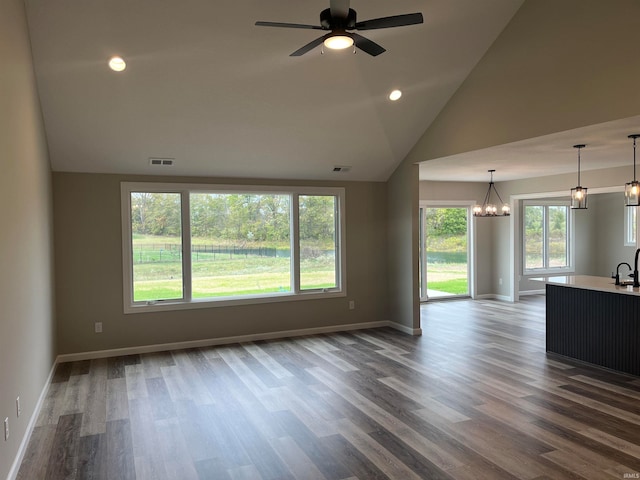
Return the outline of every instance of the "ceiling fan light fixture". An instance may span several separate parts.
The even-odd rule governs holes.
[[[351,47],[354,43],[353,39],[349,36],[341,34],[337,34],[329,37],[324,40],[324,47],[335,50],[340,50],[345,49]]]

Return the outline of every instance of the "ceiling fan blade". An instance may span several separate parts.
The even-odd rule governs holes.
[[[254,24],[257,26],[280,27],[287,28],[311,29],[322,30],[322,27],[318,26],[302,24],[285,23],[277,22],[272,22],[258,21]]]
[[[320,45],[329,35],[324,35],[310,42],[294,52],[289,55],[292,56],[300,56],[308,52],[314,48]]]
[[[386,28],[420,24],[424,22],[422,13],[414,13],[410,14],[405,14],[362,21],[356,23],[355,28],[358,30],[369,30]]]
[[[349,11],[350,4],[349,0],[330,0],[330,10],[332,18],[347,18]]]
[[[377,56],[386,51],[383,47],[376,43],[360,35],[355,33],[350,33],[353,39],[356,47],[373,56]]]

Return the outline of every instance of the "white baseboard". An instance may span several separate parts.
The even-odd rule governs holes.
[[[519,292],[519,296],[537,295],[546,293],[546,290],[544,289],[540,289],[538,290],[531,290],[521,291]]]
[[[390,321],[373,322],[339,325],[273,332],[198,340],[130,347],[59,355],[57,359],[57,363],[130,355],[182,349],[195,348],[274,339],[354,330],[386,327],[390,327],[412,335],[418,335],[422,332],[414,333],[416,329],[412,329]]]
[[[28,423],[17,453],[8,475],[7,480],[14,480],[16,479],[33,431],[43,405],[57,365],[57,359],[53,364],[41,392],[33,412]]]
[[[387,322],[388,326],[392,328],[402,332],[409,335],[416,336],[421,336],[422,334],[422,329],[420,328],[411,328],[407,326],[400,324],[396,322],[390,322]]]
[[[488,294],[485,294],[481,295],[477,295],[475,299],[477,300],[490,299],[513,303],[513,299],[509,296],[508,295]]]

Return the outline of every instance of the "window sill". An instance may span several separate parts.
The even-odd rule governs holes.
[[[172,300],[149,302],[141,302],[131,305],[124,305],[124,313],[129,314],[198,309],[225,307],[286,302],[305,300],[316,300],[343,297],[346,297],[346,291],[328,290],[330,291],[314,291],[304,292],[296,294],[292,293],[273,294],[266,296],[249,296],[241,298],[219,297],[215,300],[207,299],[194,299],[190,301],[170,301]]]
[[[526,279],[532,277],[549,276],[553,276],[561,274],[575,274],[575,268],[558,268],[556,269],[544,269],[528,270],[523,273],[522,277]]]

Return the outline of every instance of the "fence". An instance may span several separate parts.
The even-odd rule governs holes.
[[[191,249],[192,253],[192,260],[196,262],[201,261],[211,261],[221,259],[232,259],[238,257],[246,257],[250,256],[280,258],[289,258],[291,254],[290,249],[270,247],[249,247],[230,245],[225,246],[219,245],[192,245]],[[135,264],[156,263],[164,262],[167,263],[180,261],[182,252],[180,244],[133,244],[133,260]]]

